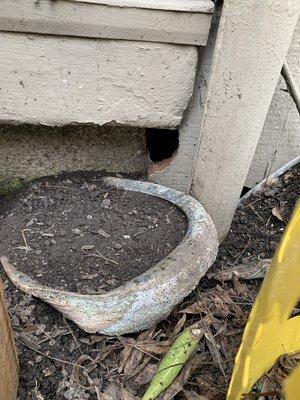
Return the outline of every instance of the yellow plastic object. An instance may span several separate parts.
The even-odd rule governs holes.
[[[294,307],[300,298],[300,203],[299,201],[266,276],[251,312],[244,333],[241,345],[236,358],[233,374],[227,395],[227,400],[239,400],[243,398],[243,394],[249,393],[258,379],[272,367],[280,355],[293,353],[300,350],[300,317],[289,318]],[[300,400],[300,373],[298,369],[288,378],[286,388],[287,400]]]
[[[286,379],[284,385],[284,390],[285,398],[288,400],[299,400],[300,390],[300,367],[299,365]]]

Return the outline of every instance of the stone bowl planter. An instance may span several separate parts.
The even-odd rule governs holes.
[[[20,289],[25,292],[41,299],[51,305],[84,330],[90,333],[98,332],[109,335],[118,335],[147,329],[169,314],[173,308],[177,304],[193,290],[215,260],[218,244],[216,229],[211,219],[200,204],[192,197],[171,189],[156,184],[117,178],[105,178],[105,183],[120,189],[135,191],[162,198],[178,206],[185,214],[188,220],[188,227],[186,235],[180,244],[164,259],[147,271],[136,278],[109,292],[99,295],[85,295],[73,292],[59,290],[44,286],[20,271],[10,263],[7,257],[2,257],[1,262],[10,280]]]

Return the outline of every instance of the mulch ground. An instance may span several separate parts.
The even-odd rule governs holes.
[[[157,368],[158,364],[176,336],[186,327],[208,315],[213,319],[213,323],[198,348],[173,384],[161,395],[160,400],[182,399],[191,400],[224,400],[231,374],[234,360],[251,307],[260,287],[261,279],[252,279],[262,273],[256,267],[262,264],[267,266],[276,249],[296,201],[300,194],[300,168],[296,167],[291,171],[287,172],[275,187],[271,187],[263,194],[252,196],[245,205],[237,210],[230,232],[225,242],[221,245],[218,257],[208,276],[202,279],[196,290],[179,305],[175,308],[170,316],[151,329],[140,333],[118,337],[111,337],[87,334],[65,319],[57,312],[42,302],[16,290],[1,271],[1,275],[5,285],[8,307],[11,316],[20,358],[20,377],[19,400],[33,399],[38,400],[62,399],[133,400],[140,399]],[[280,399],[280,384],[281,378],[292,363],[283,363],[284,359],[270,373],[263,378],[255,390],[266,392],[270,390],[277,393],[267,399]],[[247,279],[239,278],[230,272],[241,269]]]

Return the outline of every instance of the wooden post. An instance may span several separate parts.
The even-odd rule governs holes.
[[[162,162],[151,165],[149,169],[149,179],[155,182],[181,191],[185,193],[189,193],[193,176],[195,159],[197,151],[197,145],[199,138],[199,126],[203,118],[206,94],[212,60],[213,50],[216,38],[218,18],[215,13],[213,18],[207,45],[206,47],[200,47],[198,51],[198,62],[193,93],[186,111],[178,129],[179,137],[179,147],[174,156],[169,159]]]
[[[199,200],[211,215],[216,225],[221,241],[227,235],[260,135],[284,60],[298,19],[300,4],[299,0],[225,0],[223,7],[214,54],[204,114],[201,129],[192,190],[193,195]]]
[[[11,327],[8,313],[6,309],[4,297],[3,285],[0,280],[0,400],[17,400],[18,382],[18,359],[16,350],[14,342],[13,332]]]

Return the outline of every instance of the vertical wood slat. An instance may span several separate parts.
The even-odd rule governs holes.
[[[18,358],[14,341],[13,333],[10,322],[9,316],[6,308],[4,296],[4,288],[0,279],[0,398],[3,400],[17,400],[18,382]]]

